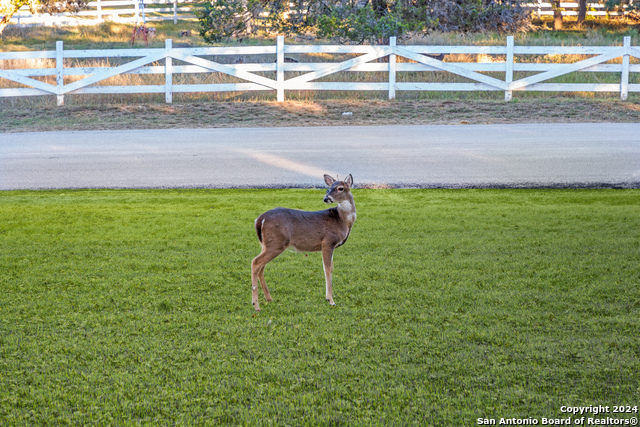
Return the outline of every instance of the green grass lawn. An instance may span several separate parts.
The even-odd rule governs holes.
[[[250,260],[260,252],[252,222],[258,214],[278,205],[304,209],[321,209],[324,190],[65,191],[0,193],[0,425],[393,425],[475,426],[478,418],[568,418],[561,406],[640,405],[640,190],[353,190],[359,217],[346,245],[335,251],[334,281],[335,308],[325,302],[321,256],[287,252],[267,266],[266,278],[275,301],[267,304],[261,294],[262,312],[256,315],[251,305]],[[604,413],[599,417],[637,418],[637,413]]]

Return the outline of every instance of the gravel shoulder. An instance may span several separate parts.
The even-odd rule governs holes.
[[[512,124],[517,123],[633,123],[640,122],[640,102],[602,99],[555,98],[518,100],[507,103],[503,101],[450,100],[401,101],[353,100],[288,101],[283,103],[268,101],[257,101],[211,102],[164,104],[113,104],[53,106],[32,106],[4,101],[0,105],[0,132],[31,132],[73,130],[165,129],[188,128],[279,127],[321,126],[408,125]]]

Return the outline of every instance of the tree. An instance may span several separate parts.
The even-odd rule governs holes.
[[[587,0],[579,0],[579,8],[577,21],[579,25],[580,24],[584,23],[586,19],[587,7]]]
[[[213,3],[209,2],[204,4],[203,8],[195,11],[196,15],[199,21],[200,29],[200,34],[206,42],[211,43],[219,42],[230,37],[246,34],[251,34],[253,31],[253,21],[259,12],[258,7],[261,4],[256,0],[219,0]]]
[[[309,27],[308,18],[320,15],[328,10],[323,0],[211,0],[203,4],[202,8],[196,10],[195,13],[198,19],[200,28],[199,32],[206,42],[211,43],[219,42],[230,37],[240,37],[255,33],[260,20],[263,25],[268,23],[269,31],[283,33],[295,33]]]
[[[65,0],[61,1],[53,0],[0,0],[0,29],[0,34],[2,34],[5,28],[9,23],[14,14],[23,6],[28,6],[31,13],[46,13],[50,14],[64,12],[72,12],[77,13],[78,11],[87,7],[88,0]]]
[[[349,41],[361,43],[367,42],[372,43],[379,43],[393,36],[400,37],[409,32],[416,31],[424,31],[431,21],[413,21],[405,19],[400,11],[383,10],[368,6],[360,8],[348,6],[334,8],[328,13],[317,18],[318,36],[333,38],[343,42]]]
[[[437,29],[444,31],[485,31],[516,32],[530,27],[531,13],[515,0],[308,0],[211,0],[196,12],[200,25],[200,33],[207,42],[217,42],[233,36],[240,37],[256,30],[255,22],[259,16],[268,32],[287,33],[313,32],[320,37],[330,37],[340,41],[380,43],[392,36],[399,37],[431,31]]]
[[[560,7],[560,1],[562,0],[553,0],[551,3],[554,14],[554,27],[553,25],[554,30],[562,30],[563,26],[563,8]]]
[[[605,10],[608,12],[616,12],[623,15],[627,18],[636,21],[640,21],[640,4],[637,2],[634,3],[633,0],[605,0]]]

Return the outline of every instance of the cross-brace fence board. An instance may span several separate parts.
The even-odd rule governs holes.
[[[229,66],[208,60],[195,56],[182,53],[175,49],[173,49],[168,53],[172,58],[193,64],[212,71],[219,72],[243,79],[273,89],[277,89],[278,85],[277,81]]]
[[[389,47],[382,47],[378,48],[373,48],[374,51],[370,53],[364,54],[358,57],[335,64],[335,63],[330,64],[320,70],[289,79],[285,81],[287,88],[294,88],[299,84],[304,83],[324,77],[353,67],[383,57],[388,56],[393,50]]]
[[[554,78],[587,68],[591,66],[605,62],[623,55],[624,51],[622,49],[619,51],[601,55],[584,60],[569,64],[557,69],[544,72],[525,78],[514,81],[508,85],[508,90],[518,90],[530,85]]]
[[[396,54],[423,64],[431,66],[440,70],[445,71],[483,83],[493,86],[500,89],[506,89],[506,84],[504,81],[476,72],[472,71],[420,54],[415,53],[401,47],[396,47],[395,52]]]
[[[61,94],[65,94],[73,91],[99,82],[118,75],[123,74],[153,62],[155,62],[165,58],[166,54],[163,48],[161,51],[139,59],[127,63],[113,68],[106,71],[95,74],[91,76],[63,86],[62,87],[59,93]]]
[[[48,94],[58,94],[58,87],[41,81],[30,78],[8,70],[0,70],[0,78],[2,78],[37,89],[41,90]]]

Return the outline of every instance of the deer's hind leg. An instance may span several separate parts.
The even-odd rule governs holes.
[[[258,290],[258,282],[259,280],[264,296],[267,301],[273,301],[266,283],[264,276],[264,271],[266,264],[282,253],[286,248],[286,246],[270,247],[263,245],[263,251],[256,257],[252,261],[252,303],[256,310],[260,311],[258,300],[259,295]]]

